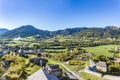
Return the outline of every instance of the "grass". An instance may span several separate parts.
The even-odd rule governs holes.
[[[40,66],[34,65],[32,66],[30,66],[26,68],[27,73],[30,75],[32,74],[41,68]]]
[[[113,54],[108,51],[112,49],[113,49],[119,45],[101,45],[103,46],[90,47],[84,47],[86,50],[96,55],[100,55],[113,56]]]
[[[101,78],[91,74],[85,72],[81,72],[80,75],[83,79],[84,77],[84,80],[107,80],[102,78]]]
[[[18,77],[23,78],[21,77],[20,76],[24,69],[25,71],[28,75],[34,74],[33,73],[35,72],[41,68],[41,67],[33,64],[29,62],[29,58],[27,58],[21,57],[17,55],[15,56],[8,54],[5,56],[4,55],[5,60],[10,60],[8,59],[12,60],[15,60],[17,62],[14,64],[10,64],[10,66],[6,72],[6,76],[7,75],[12,78],[16,77],[17,79]],[[30,57],[37,57],[34,55],[30,55]],[[2,67],[0,70],[1,70],[0,75],[1,76],[2,75],[1,71],[2,73]],[[11,73],[12,73],[12,74],[11,75]]]
[[[26,70],[29,75],[33,74],[33,73],[42,68],[42,67],[39,66],[29,62],[29,59],[26,59],[26,62],[30,63],[28,67],[26,67]],[[34,58],[38,56],[35,55],[29,55],[30,58]]]
[[[4,73],[4,72],[1,66],[0,68],[0,78]]]
[[[84,61],[78,60],[80,62],[85,63],[81,65],[80,64],[79,62],[77,65],[70,65],[63,62],[64,66],[65,65],[71,70],[76,72],[77,71],[84,69],[86,65],[87,66],[88,65],[88,61]]]

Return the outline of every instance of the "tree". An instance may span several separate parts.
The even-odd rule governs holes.
[[[22,79],[26,79],[28,75],[24,68],[23,68],[20,76]]]

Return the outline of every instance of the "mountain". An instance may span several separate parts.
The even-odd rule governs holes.
[[[65,36],[68,35],[79,32],[82,30],[86,30],[88,28],[83,27],[81,28],[69,28],[62,30],[60,30],[52,32],[52,35],[55,35],[53,36],[57,35],[61,35]]]
[[[18,28],[8,31],[1,35],[1,37],[7,38],[11,38],[20,37],[18,36],[24,37],[33,36],[39,34],[41,38],[43,38],[47,36],[50,36],[48,31],[45,31],[37,29],[33,26],[31,25],[24,25],[26,26],[22,26]]]
[[[120,27],[114,26],[107,26],[104,28],[111,30],[119,30],[120,28]]]
[[[82,37],[89,38],[93,37],[94,38],[120,38],[120,27],[114,26],[108,26],[104,28],[95,28],[97,27],[89,28],[84,27],[76,28],[71,28],[63,30],[54,31],[53,33],[54,37],[56,35],[68,36],[72,38],[81,38]]]
[[[83,37],[90,38],[92,37],[97,38],[120,38],[120,28],[115,26],[108,26],[104,28],[88,28],[84,27],[76,28],[68,28],[63,30],[53,31],[48,31],[40,30],[31,25],[25,25],[27,26],[22,26],[20,27],[6,32],[1,35],[2,38],[14,38],[19,36],[23,37],[36,36],[34,37],[39,39],[42,38],[51,38],[58,35],[63,36],[70,36],[72,38],[79,38]]]
[[[84,37],[89,38],[93,37],[98,38],[116,38],[120,37],[120,28],[115,26],[108,26],[104,28],[94,28],[96,27],[90,28],[83,27],[79,28],[71,28],[63,30],[60,30],[52,32],[54,34],[51,34],[55,36],[58,35],[67,36],[71,36],[73,38],[79,38]]]
[[[0,28],[0,35],[8,31],[8,29],[2,28]]]
[[[94,38],[120,38],[120,28],[115,26],[108,26],[104,28],[87,28],[83,30],[83,29],[79,32],[74,33],[70,35],[72,38],[81,38],[82,37],[89,38],[93,37]]]

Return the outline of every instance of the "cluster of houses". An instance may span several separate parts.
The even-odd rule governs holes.
[[[7,54],[14,53],[19,54],[19,56],[23,56],[23,57],[27,55],[28,54],[30,54],[39,53],[43,55],[42,50],[43,49],[36,49],[38,50],[30,49],[22,49],[10,47],[8,48],[0,48],[0,57],[1,57]],[[43,54],[46,56],[46,53]],[[47,53],[47,55],[48,55],[48,54]]]
[[[108,70],[108,66],[107,62],[103,61],[100,61],[95,64],[94,63],[91,59],[90,62],[89,68],[93,71],[100,71],[107,72]],[[113,58],[111,59],[115,62],[120,63],[120,58]]]
[[[4,48],[6,49],[0,49],[0,57],[1,57],[11,52],[9,51],[11,50]]]
[[[26,50],[24,49],[19,49],[18,52],[19,55],[24,57],[29,56],[26,54],[36,54],[36,52],[38,56],[41,57],[41,56],[45,57],[49,57],[52,56],[48,53],[43,52],[42,49],[33,50],[31,49]]]
[[[39,70],[33,74],[28,77],[28,80],[61,80],[62,78],[62,70],[63,69],[59,68],[59,65],[53,64],[47,64],[44,68]]]
[[[19,36],[19,37],[12,39],[16,41],[22,40],[25,40],[25,38],[23,38]]]

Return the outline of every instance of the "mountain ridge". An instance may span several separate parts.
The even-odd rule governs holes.
[[[10,30],[1,35],[1,37],[14,38],[19,36],[24,37],[32,36],[35,35],[40,34],[41,37],[45,37],[45,35],[49,34],[45,31],[38,29],[31,25],[26,25],[24,26],[23,26],[16,28],[12,30]],[[44,34],[43,35],[43,33],[44,33]]]
[[[8,31],[8,29],[4,28],[0,28],[0,35]]]
[[[19,36],[23,37],[27,37],[32,36],[39,35],[39,38],[49,38],[59,35],[65,36],[72,35],[70,36],[84,37],[88,37],[86,38],[93,37],[106,38],[110,37],[115,38],[113,37],[117,38],[115,37],[120,37],[120,27],[114,26],[107,26],[104,28],[93,27],[91,28],[84,27],[70,28],[65,29],[61,30],[53,31],[42,30],[38,29],[31,25],[26,25],[24,26],[23,26],[16,28],[12,30],[10,30],[6,32],[1,35],[2,38],[14,38]]]

